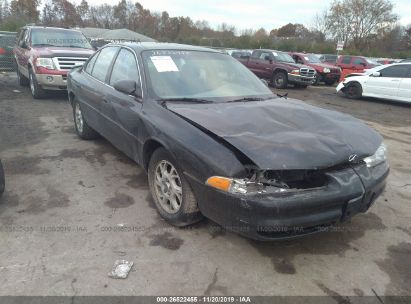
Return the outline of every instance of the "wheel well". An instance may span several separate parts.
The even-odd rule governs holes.
[[[149,140],[144,144],[143,151],[143,160],[142,165],[143,163],[143,167],[147,172],[148,168],[149,162],[154,151],[159,148],[164,146],[162,144],[155,140]]]
[[[282,69],[277,69],[275,70],[274,70],[272,75],[274,76],[276,74],[280,72],[285,73],[287,76],[287,71],[286,71]]]
[[[356,84],[357,86],[358,84],[361,89],[362,92],[362,85],[357,81],[349,81],[345,86],[344,88],[346,88],[350,85]]]

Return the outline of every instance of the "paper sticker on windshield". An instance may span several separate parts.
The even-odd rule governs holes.
[[[155,67],[158,72],[170,72],[179,71],[178,68],[173,60],[170,56],[151,56],[150,58],[153,63]]]
[[[278,56],[278,53],[277,52],[273,52],[273,53],[274,56]]]

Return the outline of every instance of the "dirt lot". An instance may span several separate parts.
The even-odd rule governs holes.
[[[359,215],[333,231],[297,240],[271,243],[257,243],[224,230],[207,220],[189,229],[172,228],[159,218],[150,199],[145,172],[103,139],[95,141],[82,141],[74,133],[71,110],[64,94],[54,94],[48,99],[36,102],[32,99],[27,88],[18,87],[14,75],[0,73],[0,156],[4,162],[7,183],[6,192],[0,201],[0,295],[245,295],[330,295],[340,302],[345,295],[411,295],[411,107],[406,105],[372,100],[350,101],[336,95],[333,88],[315,87],[304,90],[288,89],[289,96],[301,99],[311,104],[352,114],[376,129],[384,136],[388,146],[391,169],[387,189],[368,213]],[[107,275],[116,259],[124,259],[135,262],[133,269],[126,281],[110,279]]]

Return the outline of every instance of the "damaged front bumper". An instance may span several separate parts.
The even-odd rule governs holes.
[[[376,199],[383,192],[389,169],[387,162],[383,162],[377,166],[369,168],[364,164],[336,171],[327,172],[327,184],[321,187],[310,189],[305,189],[281,193],[268,191],[263,193],[236,195],[214,189],[189,176],[187,176],[194,191],[201,211],[204,215],[227,229],[257,240],[269,240],[293,238],[322,231],[327,227],[343,221],[360,212],[366,212]]]

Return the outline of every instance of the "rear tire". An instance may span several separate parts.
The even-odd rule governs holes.
[[[284,72],[275,72],[272,77],[272,85],[274,88],[281,89],[287,88],[288,84],[288,78],[286,73]]]
[[[27,86],[29,85],[29,81],[19,70],[18,65],[17,68],[17,76],[18,84],[21,86]]]
[[[84,118],[81,108],[79,103],[74,98],[73,103],[73,115],[75,127],[76,132],[79,137],[85,140],[89,140],[94,139],[98,137],[98,133],[88,125]]]
[[[200,221],[203,217],[198,207],[196,199],[193,192],[182,171],[175,160],[170,153],[163,148],[159,148],[152,153],[148,168],[148,178],[150,191],[157,209],[161,216],[170,224],[178,227],[182,227],[190,225]]]
[[[320,79],[320,75],[317,73],[315,76],[315,81],[314,79],[313,85],[319,85]]]
[[[33,98],[37,99],[41,99],[45,97],[46,95],[46,91],[38,84],[36,76],[32,70],[33,69],[29,69],[29,78],[30,90],[33,97]]]
[[[347,87],[345,88],[343,92],[347,98],[352,99],[358,99],[362,97],[362,87],[359,83],[353,82],[355,83],[349,83]]]

